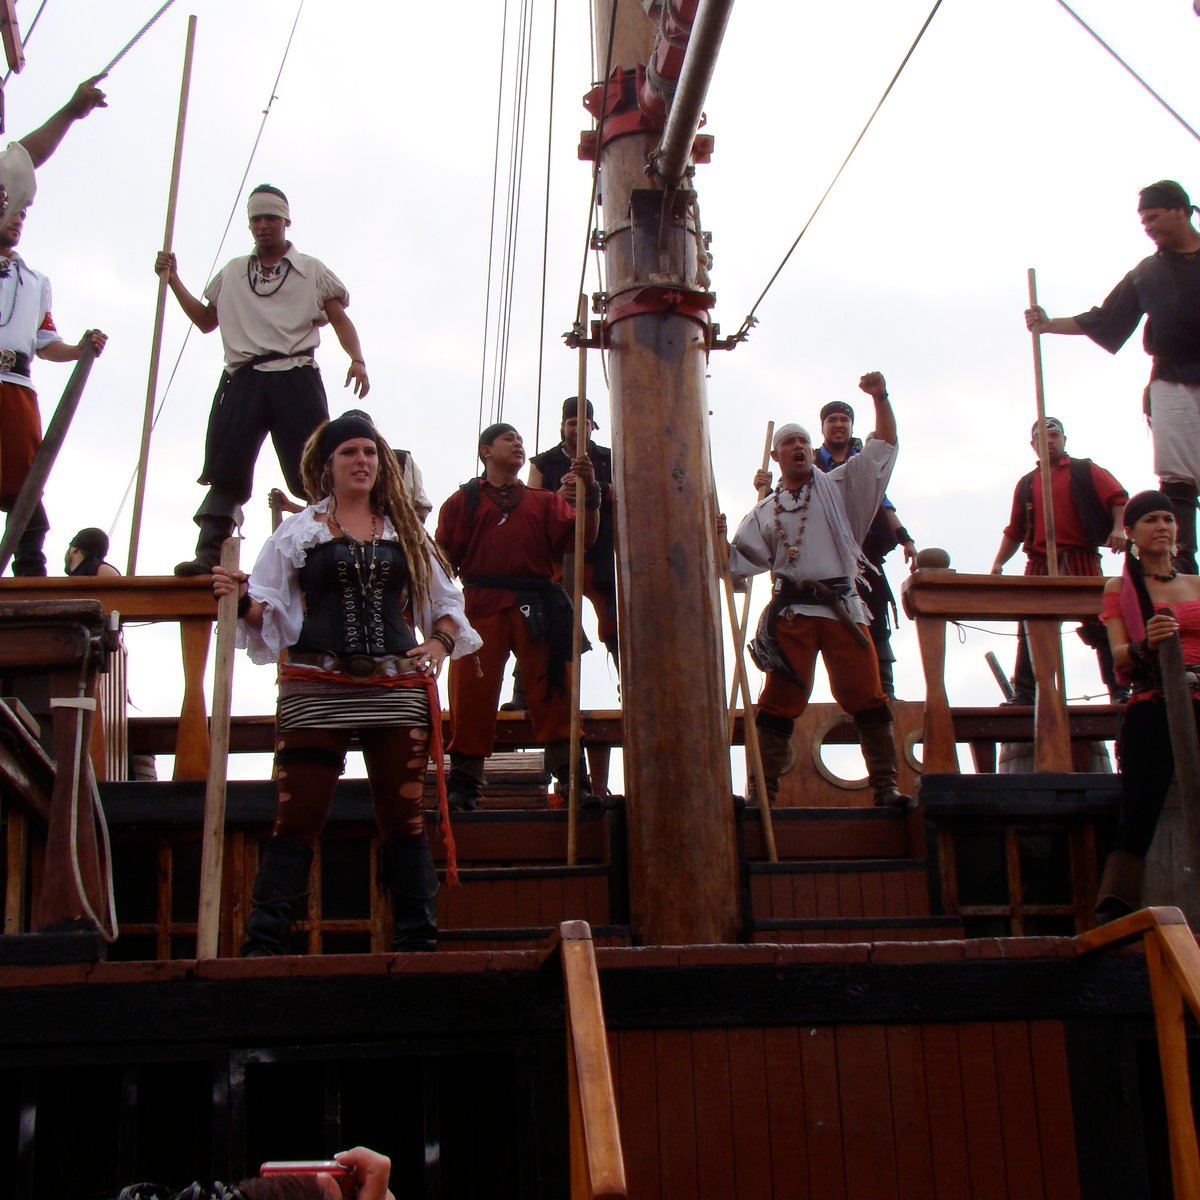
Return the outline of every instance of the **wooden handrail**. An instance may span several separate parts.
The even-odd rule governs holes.
[[[946,623],[952,620],[1011,620],[1024,621],[1038,693],[1035,715],[1034,770],[1041,772],[1069,772],[1072,768],[1067,708],[1061,688],[1059,624],[1062,620],[1083,618],[1099,614],[1105,578],[966,575],[947,568],[922,568],[907,577],[902,584],[902,603],[906,613],[916,623],[926,687],[923,767],[930,773],[958,773],[958,766],[944,674]]]
[[[627,1196],[622,1146],[591,928],[585,921],[571,921],[560,924],[562,968],[564,978],[572,1200],[600,1200]]]
[[[1172,1175],[1176,1200],[1200,1200],[1200,1157],[1195,1128],[1188,1063],[1184,1003],[1200,1021],[1200,948],[1180,909],[1151,906],[1076,937],[1077,952],[1082,955],[1122,946],[1140,937],[1143,943],[1149,977],[1166,1106]]]

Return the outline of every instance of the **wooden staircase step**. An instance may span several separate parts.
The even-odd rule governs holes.
[[[439,929],[444,931],[556,927],[564,920],[582,919],[601,927],[611,923],[609,873],[607,866],[527,866],[512,868],[482,868],[460,867],[460,886],[456,888],[442,887],[438,894]]]
[[[888,941],[923,942],[933,940],[961,940],[964,935],[961,920],[953,916],[906,917],[759,919],[752,930],[751,942],[774,944],[829,944],[870,943]]]
[[[754,923],[769,918],[894,918],[930,915],[929,890],[926,861],[918,859],[894,859],[886,860],[844,860],[825,862],[748,863],[751,914]]]
[[[545,926],[510,928],[439,930],[439,950],[450,952],[464,951],[529,950],[544,951],[549,940],[558,933],[558,926]],[[595,946],[612,947],[627,947],[631,945],[629,927],[618,925],[600,925],[592,927],[592,937]]]
[[[907,813],[892,810],[868,808],[791,808],[772,810],[771,817],[777,852],[781,859],[902,858],[914,853]],[[756,808],[747,808],[740,817],[745,858],[751,861],[765,860],[767,856],[761,816]]]

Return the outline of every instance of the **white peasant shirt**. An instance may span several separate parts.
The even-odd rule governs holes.
[[[251,598],[266,605],[261,631],[239,620],[235,645],[247,650],[252,662],[264,665],[277,662],[280,653],[298,641],[303,621],[302,596],[297,574],[305,562],[309,548],[335,539],[332,530],[316,516],[327,512],[329,497],[285,519],[264,545],[251,572],[248,588]],[[438,558],[427,547],[426,554],[430,570],[429,595],[415,614],[417,627],[427,639],[439,617],[448,616],[454,622],[456,642],[452,657],[457,658],[477,652],[483,641],[466,619],[462,591],[451,581]],[[385,517],[381,540],[398,541],[397,533],[390,520]]]

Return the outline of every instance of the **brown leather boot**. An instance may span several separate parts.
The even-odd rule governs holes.
[[[1127,851],[1110,852],[1103,869],[1094,910],[1098,921],[1104,923],[1141,909],[1145,870],[1145,863],[1143,859]]]
[[[774,804],[778,794],[780,778],[792,770],[796,763],[796,755],[791,732],[756,723],[758,739],[769,806]],[[754,807],[758,805],[757,787],[751,762],[747,754],[748,787],[747,792],[747,804]]]
[[[890,719],[885,723],[871,722],[863,725],[856,717],[862,753],[867,767],[869,785],[873,793],[875,806],[892,808],[909,809],[915,807],[916,799],[899,791],[897,784],[897,756],[894,739],[894,726]]]

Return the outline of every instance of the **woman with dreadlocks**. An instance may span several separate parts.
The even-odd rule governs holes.
[[[323,827],[352,735],[357,734],[364,754],[381,839],[380,880],[392,899],[394,951],[435,949],[437,876],[425,829],[421,798],[430,751],[437,762],[443,828],[447,835],[448,877],[453,878],[453,849],[445,803],[436,679],[446,658],[474,653],[482,642],[465,618],[461,591],[452,584],[407,495],[395,456],[365,414],[354,410],[318,427],[305,446],[300,466],[310,506],[283,522],[265,545],[249,577],[214,567],[213,589],[218,598],[236,590],[239,597],[238,643],[259,663],[275,662],[286,648],[287,661],[280,669],[276,733],[277,809],[272,835],[262,849],[242,956],[285,954],[297,903],[306,893],[314,847]]]
[[[1140,908],[1145,861],[1174,771],[1174,760],[1158,658],[1159,646],[1178,633],[1188,673],[1198,731],[1200,727],[1200,610],[1200,576],[1179,573],[1173,565],[1177,530],[1171,499],[1159,491],[1145,491],[1128,500],[1124,514],[1125,533],[1129,539],[1123,575],[1106,584],[1102,617],[1106,624],[1118,678],[1132,687],[1116,746],[1122,781],[1118,833],[1102,874],[1096,910],[1101,919],[1112,919]]]

